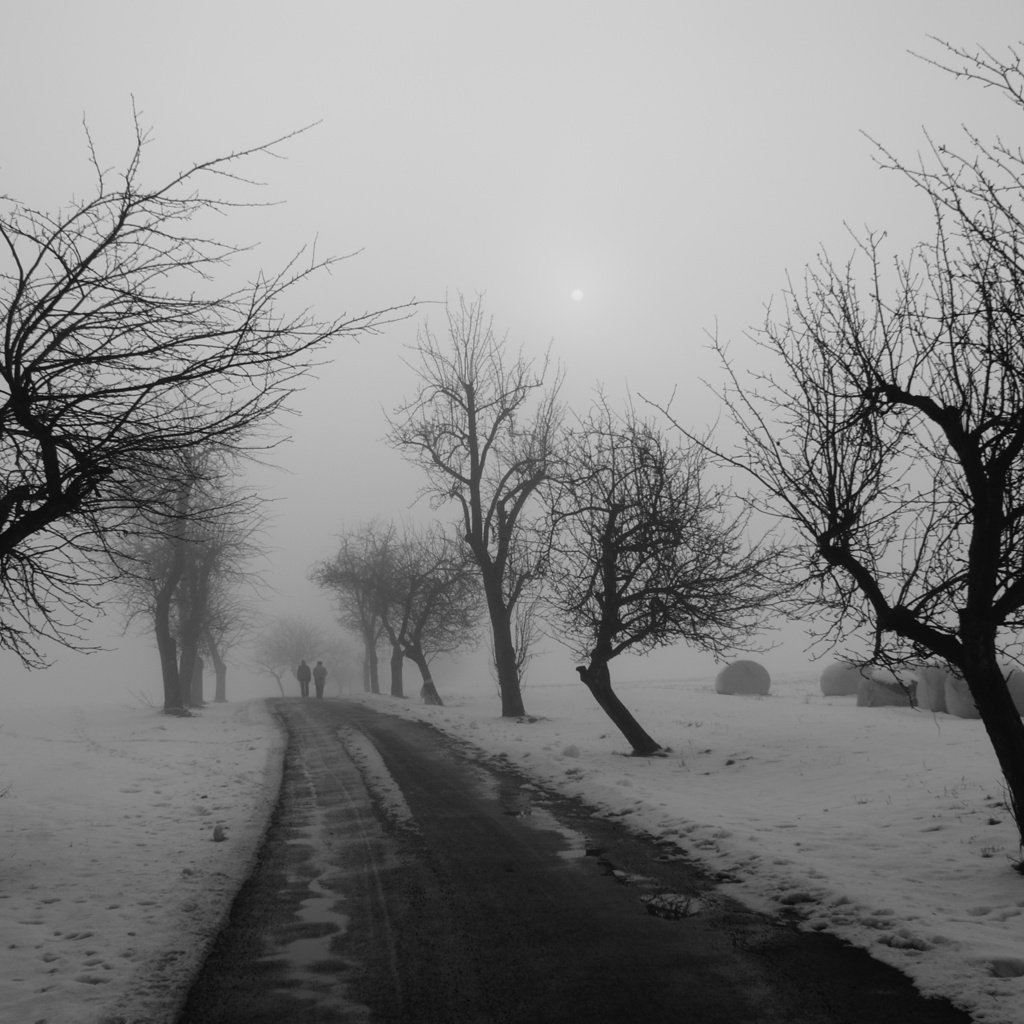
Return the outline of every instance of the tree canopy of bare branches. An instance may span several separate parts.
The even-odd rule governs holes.
[[[478,639],[479,614],[482,610],[479,578],[463,544],[435,526],[431,530],[405,533],[397,552],[385,620],[401,626],[385,626],[396,648],[418,668],[422,680],[421,695],[425,702],[437,705],[442,703],[430,667],[431,657],[474,646]]]
[[[935,234],[905,256],[887,254],[882,235],[864,236],[851,260],[837,264],[825,255],[785,294],[783,307],[771,313],[756,340],[771,361],[769,370],[749,377],[739,374],[725,344],[718,347],[730,378],[725,398],[744,440],[730,461],[754,474],[771,511],[788,521],[802,538],[811,594],[839,637],[856,630],[874,635],[875,658],[910,659],[938,656],[965,678],[1002,768],[1024,844],[1024,725],[1006,686],[1006,658],[1019,654],[1018,635],[1024,624],[1024,189],[1024,159],[1019,148],[997,141],[989,145],[967,131],[963,152],[936,143],[918,163],[908,164],[880,149],[880,162],[907,177],[931,207]],[[1015,50],[1005,59],[946,47],[939,67],[993,90],[1024,114],[1024,70]]]
[[[542,578],[547,552],[534,533],[538,492],[549,477],[561,414],[558,396],[560,382],[546,359],[539,365],[509,349],[505,338],[497,336],[480,299],[470,303],[461,298],[447,307],[448,335],[444,340],[424,326],[414,351],[414,367],[419,377],[418,390],[391,416],[390,442],[423,470],[429,482],[426,489],[437,507],[452,501],[458,510],[461,531],[479,571],[491,625],[492,643],[503,717],[524,715],[520,679],[523,651],[517,651],[513,630],[518,606]]]
[[[389,595],[388,589],[395,532],[393,525],[371,522],[343,536],[336,555],[314,566],[310,573],[311,580],[335,597],[341,625],[357,634],[363,643],[363,678],[365,691],[380,693],[377,643],[384,629],[384,615]]]
[[[407,658],[415,664],[422,678],[421,696],[427,703],[442,704],[429,666],[433,655],[452,652],[476,644],[480,597],[479,579],[463,545],[439,528],[400,531],[394,524],[370,523],[344,536],[335,558],[313,568],[312,579],[335,595],[344,622],[358,629],[367,646],[384,634],[391,645],[391,695],[404,697],[402,665]]]
[[[337,676],[347,672],[347,653],[345,645],[340,638],[333,638],[321,626],[299,617],[268,618],[259,633],[253,651],[253,659],[256,665],[274,678],[282,697],[286,695],[284,679],[293,676],[301,659],[311,660],[319,654],[331,660],[333,673]]]
[[[96,550],[123,515],[138,504],[133,483],[177,452],[206,444],[239,445],[276,414],[327,342],[371,332],[402,313],[396,310],[322,320],[307,309],[291,309],[293,297],[306,282],[323,277],[337,262],[302,251],[282,267],[239,281],[237,264],[246,250],[202,234],[213,217],[245,204],[226,193],[255,183],[241,176],[260,157],[273,156],[285,139],[197,163],[154,184],[146,181],[142,166],[148,138],[136,119],[134,153],[121,171],[105,171],[89,141],[94,177],[91,192],[50,213],[0,196],[0,642],[31,661],[36,654],[32,639],[40,629],[66,640],[58,609],[80,598],[85,564],[97,571]]]
[[[196,448],[182,451],[166,461],[161,480],[147,482],[159,492],[144,494],[145,481],[138,484],[139,507],[109,546],[116,577],[115,587],[126,607],[129,619],[144,618],[153,629],[161,664],[165,711],[178,713],[204,702],[201,654],[210,654],[216,671],[219,697],[225,699],[226,664],[223,655],[231,635],[240,631],[243,614],[236,590],[251,577],[250,564],[256,553],[252,538],[261,523],[259,498],[235,486],[236,460],[224,450]]]
[[[548,583],[555,619],[578,654],[588,662],[576,669],[601,706],[631,744],[635,754],[651,754],[661,749],[611,690],[609,663],[625,651],[640,653],[680,641],[717,654],[737,645],[746,648],[775,604],[778,591],[774,578],[776,550],[769,544],[747,546],[745,539],[746,516],[730,512],[731,494],[708,480],[707,456],[698,445],[680,446],[632,409],[619,415],[601,395],[588,416],[566,432],[563,448],[565,471],[559,487],[551,490],[552,552]]]

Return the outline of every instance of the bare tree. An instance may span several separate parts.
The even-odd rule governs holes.
[[[433,656],[474,646],[478,640],[478,625],[482,611],[479,578],[463,544],[438,528],[406,538],[407,562],[405,597],[405,628],[402,640],[402,653],[418,667],[422,682],[420,694],[426,704],[442,705],[430,667],[430,661]]]
[[[524,715],[519,669],[525,655],[516,649],[513,626],[517,604],[539,583],[547,552],[535,545],[531,527],[537,493],[548,477],[561,413],[558,401],[559,378],[548,387],[546,380],[553,375],[547,357],[537,366],[523,355],[510,353],[505,337],[497,337],[479,299],[471,303],[460,297],[458,304],[447,308],[448,336],[443,341],[424,326],[414,351],[419,384],[416,394],[393,412],[389,441],[424,471],[429,481],[427,491],[438,506],[451,501],[459,508],[462,532],[479,572],[490,620],[494,656],[503,717]]]
[[[253,625],[248,609],[242,602],[236,589],[220,576],[214,576],[208,598],[207,613],[203,624],[201,653],[209,657],[214,669],[215,678],[214,689],[214,702],[219,703],[227,701],[228,651],[242,639],[250,635]]]
[[[338,262],[301,252],[280,269],[238,284],[226,280],[247,250],[201,234],[210,214],[224,214],[245,203],[212,189],[255,184],[242,176],[245,167],[276,152],[287,138],[192,165],[157,184],[147,184],[141,169],[148,136],[135,121],[135,151],[121,172],[105,171],[89,140],[94,180],[91,193],[54,212],[40,211],[6,196],[0,197],[0,519],[0,643],[31,662],[39,659],[32,640],[40,631],[71,643],[75,603],[105,563],[96,557],[105,537],[138,505],[133,483],[173,454],[214,441],[223,446],[240,444],[279,410],[319,352],[330,341],[375,330],[399,314],[386,311],[321,321],[307,310],[286,311],[292,295]]]
[[[567,432],[563,451],[567,469],[558,489],[552,489],[552,555],[548,586],[557,622],[578,654],[587,660],[576,670],[597,701],[639,755],[649,755],[661,749],[613,692],[608,663],[624,652],[642,653],[680,641],[717,654],[740,645],[746,649],[780,595],[774,576],[776,549],[770,544],[746,545],[746,517],[729,511],[733,496],[708,480],[707,457],[698,446],[677,447],[664,433],[632,411],[616,414],[602,395],[588,416]]]
[[[787,520],[803,540],[817,606],[825,610],[837,637],[859,629],[873,633],[876,661],[939,657],[965,678],[1006,779],[1010,805],[1024,842],[1024,725],[1007,689],[1004,658],[1019,654],[1018,636],[1024,625],[1024,244],[1024,160],[1018,148],[984,144],[968,132],[965,153],[933,145],[930,160],[907,166],[883,152],[882,160],[906,174],[932,206],[935,236],[903,258],[886,256],[879,236],[864,238],[852,260],[837,266],[825,255],[785,297],[785,308],[770,317],[755,339],[771,359],[770,368],[750,378],[739,374],[724,345],[718,345],[731,382],[725,397],[744,438],[729,460],[754,474],[771,512]],[[1014,51],[1006,60],[947,48],[960,64],[947,70],[990,87],[1024,111],[1024,69]]]
[[[310,578],[318,585],[332,594],[336,601],[342,625],[356,633],[363,641],[363,662],[364,690],[373,693],[380,693],[377,646],[385,624],[385,615],[390,595],[389,587],[392,570],[392,547],[394,540],[394,526],[371,522],[344,537],[334,558],[317,564],[310,573]]]
[[[204,648],[213,654],[218,680],[223,685],[225,667],[215,637],[227,635],[230,592],[247,578],[246,566],[256,554],[250,539],[259,525],[259,500],[252,494],[232,488],[233,462],[230,453],[209,449],[187,449],[165,463],[165,471],[153,485],[156,493],[146,493],[144,480],[137,483],[140,506],[133,520],[121,532],[121,541],[110,544],[110,555],[116,569],[116,588],[126,605],[129,619],[142,617],[151,623],[156,639],[163,679],[165,711],[180,712],[203,703],[200,651]]]

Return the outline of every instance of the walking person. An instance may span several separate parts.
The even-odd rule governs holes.
[[[327,670],[322,661],[318,659],[312,673],[317,698],[323,698],[325,683],[327,675]]]
[[[309,697],[309,686],[311,678],[311,670],[305,659],[302,659],[296,671],[296,677],[300,685],[300,693],[303,698]]]

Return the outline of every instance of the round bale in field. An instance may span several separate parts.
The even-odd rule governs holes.
[[[925,711],[946,713],[948,711],[945,692],[947,678],[951,675],[950,670],[944,665],[927,664],[915,666],[910,672],[910,676],[916,683],[916,702],[919,709]]]
[[[821,693],[826,696],[844,696],[856,694],[860,683],[868,673],[868,668],[857,664],[844,661],[837,661],[825,667],[821,673],[820,682]]]
[[[763,665],[751,660],[738,660],[723,667],[716,676],[715,685],[715,693],[734,695],[768,695],[770,687],[770,675]]]
[[[957,717],[968,719],[979,719],[980,715],[965,680],[952,673],[948,673],[945,683],[945,696],[948,712]]]
[[[898,706],[907,707],[911,706],[911,696],[913,692],[912,680],[908,685],[902,685],[894,673],[886,669],[876,667],[870,670],[870,676],[862,679],[857,692],[857,706],[864,707]]]

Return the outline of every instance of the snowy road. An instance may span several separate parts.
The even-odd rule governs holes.
[[[902,975],[828,936],[798,932],[791,924],[762,917],[728,898],[728,879],[708,879],[671,847],[637,837],[570,800],[543,792],[512,771],[482,765],[424,724],[386,716],[351,701],[275,701],[290,736],[281,798],[257,871],[239,896],[232,917],[191,994],[180,1024],[246,1024],[353,1021],[462,1024],[650,1022],[832,1024],[967,1024],[971,1018],[941,1002],[922,999]]]

